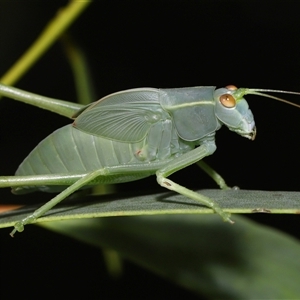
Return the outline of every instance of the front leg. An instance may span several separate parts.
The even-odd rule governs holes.
[[[230,214],[223,211],[217,203],[213,200],[184,187],[166,178],[175,172],[195,163],[205,157],[214,153],[216,146],[214,141],[206,141],[199,147],[171,161],[170,161],[168,165],[160,169],[156,172],[157,178],[158,183],[162,186],[168,189],[176,192],[196,201],[213,209],[216,213],[220,215],[224,221],[234,223],[230,218]]]

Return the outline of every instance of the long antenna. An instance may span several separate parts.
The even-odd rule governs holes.
[[[252,94],[261,96],[277,100],[278,101],[283,102],[290,105],[300,108],[300,105],[284,99],[274,96],[268,94],[260,93],[261,92],[265,92],[280,93],[298,95],[300,95],[300,92],[285,91],[281,90],[262,89],[250,89],[246,88],[245,90],[245,94]]]

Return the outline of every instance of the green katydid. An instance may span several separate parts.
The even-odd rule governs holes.
[[[260,92],[298,93],[274,90],[238,88],[231,86],[217,89],[211,86],[167,89],[143,88],[132,89],[114,93],[86,106],[41,96],[0,84],[0,95],[43,108],[74,119],[73,123],[57,130],[44,139],[25,159],[16,171],[16,176],[0,177],[0,187],[12,187],[15,194],[29,193],[38,190],[46,192],[59,192],[58,195],[24,219],[16,223],[11,235],[24,230],[24,225],[32,223],[57,204],[79,189],[100,183],[107,184],[133,181],[156,174],[158,183],[162,186],[193,199],[214,210],[223,220],[231,223],[230,214],[222,210],[215,201],[180,185],[166,178],[175,172],[199,161],[216,150],[215,133],[222,125],[226,125],[229,129],[251,140],[255,139],[256,129],[252,113],[243,95],[252,94],[268,97],[300,107],[283,99]],[[222,186],[222,180],[214,179]]]

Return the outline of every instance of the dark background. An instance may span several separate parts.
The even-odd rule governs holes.
[[[98,1],[90,6],[69,30],[71,34],[87,53],[96,89],[96,100],[110,93],[136,87],[184,87],[202,85],[213,85],[220,87],[233,84],[239,87],[266,88],[300,91],[300,69],[299,48],[300,20],[299,15],[300,3],[296,1],[162,1]],[[25,293],[35,297],[40,290],[54,296],[62,286],[68,289],[76,288],[76,295],[82,295],[88,288],[91,297],[101,296],[106,300],[121,295],[137,299],[145,291],[150,296],[163,296],[183,295],[192,299],[193,295],[127,262],[122,280],[115,282],[108,278],[98,250],[51,233],[35,226],[28,226],[25,233],[18,235],[13,241],[8,235],[9,229],[1,230],[0,252],[2,276],[1,281],[3,294],[13,296],[17,285],[21,286]],[[269,99],[248,95],[248,101],[256,121],[258,133],[254,143],[223,128],[217,135],[217,152],[205,160],[219,171],[231,186],[236,185],[245,189],[298,191],[299,187],[299,149],[298,134],[300,110]],[[0,103],[0,150],[1,156],[0,175],[13,175],[19,164],[37,143],[57,128],[69,123],[68,120],[39,109],[4,98]],[[10,67],[31,44],[65,1],[46,2],[34,1],[0,1],[0,75],[4,74]],[[56,43],[15,86],[23,89],[48,96],[73,101],[76,97],[71,70],[66,61],[61,43]],[[191,188],[215,188],[215,184],[196,167],[192,166],[174,175],[174,180]],[[260,216],[252,218],[288,232],[298,237],[298,218],[294,216]],[[50,196],[39,194],[18,197],[12,196],[8,188],[1,191],[1,203],[27,203],[35,199],[46,201]],[[118,191],[135,190],[160,190],[154,177],[138,182],[120,185]],[[27,276],[26,268],[32,271],[36,276]],[[285,96],[290,100],[299,101],[299,97]]]

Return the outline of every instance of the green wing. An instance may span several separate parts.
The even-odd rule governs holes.
[[[95,135],[114,140],[128,142],[137,142],[143,139],[147,134],[152,125],[165,119],[170,117],[161,107],[158,101],[158,90],[150,88],[142,88],[138,89],[133,89],[120,92],[109,95],[103,98],[84,109],[81,112],[75,120],[73,126],[78,129],[90,134]]]

